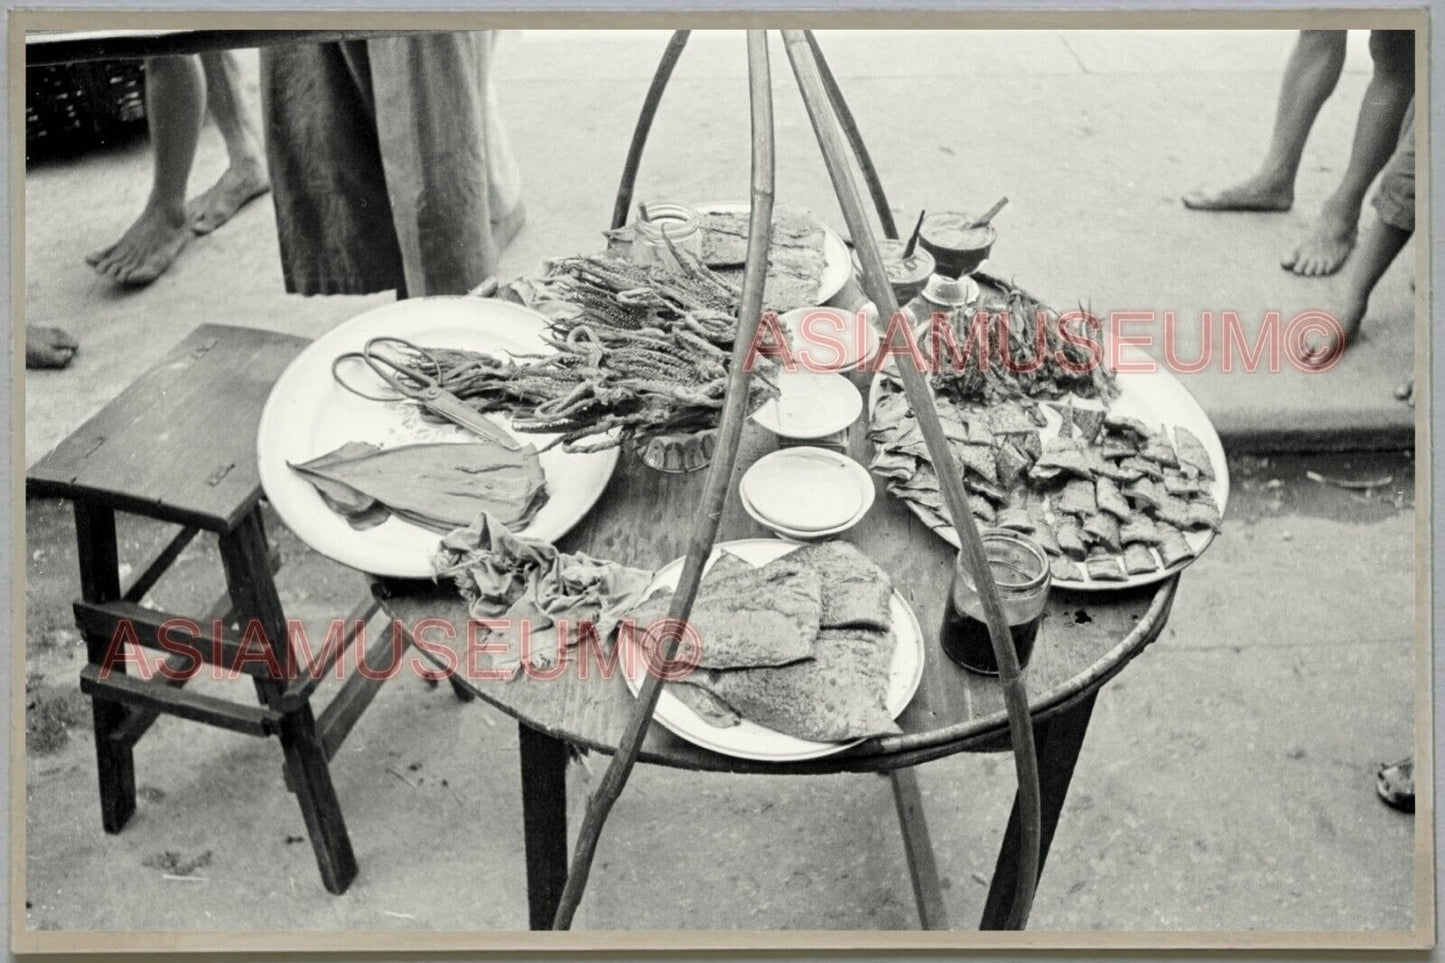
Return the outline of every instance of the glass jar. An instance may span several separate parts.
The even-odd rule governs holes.
[[[682,268],[668,247],[668,240],[678,251],[685,251],[700,259],[702,252],[702,218],[697,210],[686,204],[670,202],[661,202],[646,205],[647,218],[639,217],[634,226],[631,254],[633,262],[643,265],[658,265],[677,272]]]
[[[1013,530],[989,529],[982,533],[985,555],[996,583],[1020,667],[1025,667],[1030,659],[1048,597],[1051,580],[1049,561],[1043,550],[1032,540]],[[998,668],[976,583],[961,554],[956,557],[940,635],[940,644],[948,657],[970,671],[997,676]]]

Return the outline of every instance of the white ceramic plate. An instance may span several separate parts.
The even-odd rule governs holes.
[[[818,447],[800,446],[780,449],[765,456],[749,467],[740,480],[738,488],[752,509],[755,519],[768,526],[779,524],[797,532],[820,533],[829,530],[840,530],[867,510],[873,500],[874,486],[866,468],[840,452]]]
[[[823,253],[825,264],[819,283],[818,302],[823,303],[835,296],[846,284],[853,272],[849,250],[840,237],[829,227],[822,225],[824,234]],[[751,210],[748,202],[711,202],[693,206],[701,213],[741,213],[746,214]]]
[[[841,453],[827,449],[810,447],[794,447],[779,450],[760,459],[744,475],[738,487],[740,502],[749,516],[759,523],[786,538],[802,541],[817,540],[841,533],[856,525],[870,510],[875,498],[875,486],[866,468]],[[760,477],[752,472],[767,461],[773,466],[786,465],[789,460],[805,459],[841,469],[840,483],[854,485],[858,495],[858,507],[850,516],[829,527],[815,528],[791,523],[789,518],[773,518],[759,510],[749,493]]]
[[[846,372],[867,364],[876,356],[881,345],[881,337],[876,327],[876,307],[868,301],[861,309],[854,311],[828,306],[803,307],[786,312],[779,317],[779,323],[788,337],[792,356],[800,371],[821,372]]]
[[[1138,418],[1151,428],[1163,424],[1170,427],[1179,426],[1186,428],[1200,440],[1209,455],[1215,476],[1209,490],[1224,518],[1230,487],[1227,463],[1220,439],[1212,423],[1196,400],[1180,381],[1159,362],[1133,347],[1126,347],[1121,353],[1121,360],[1129,364],[1146,363],[1153,365],[1152,372],[1126,371],[1117,374],[1120,395],[1108,407],[1112,413]],[[1053,585],[1063,588],[1097,591],[1123,590],[1152,584],[1171,576],[1189,565],[1208,548],[1216,534],[1212,529],[1184,532],[1195,557],[1152,572],[1130,575],[1122,581],[1095,580],[1086,576],[1080,580],[1054,580]],[[1045,441],[1057,435],[1060,417],[1045,404],[1043,409],[1049,423],[1039,432]],[[958,534],[950,525],[933,530],[952,546],[959,546]],[[869,401],[870,413],[877,402],[882,383],[881,376],[875,378],[871,386]],[[1075,399],[1074,403],[1081,407],[1101,408],[1102,404],[1096,399]],[[1067,398],[1057,399],[1059,404],[1067,404]],[[1156,563],[1160,561],[1157,552],[1153,552]]]
[[[798,370],[791,372],[778,370],[779,397],[765,402],[752,416],[758,424],[780,437],[801,440],[826,438],[850,427],[862,411],[863,403],[859,390],[842,375],[819,373]]]
[[[743,718],[739,725],[727,728],[713,727],[663,687],[654,714],[654,719],[677,736],[706,749],[734,757],[773,762],[792,762],[817,758],[840,752],[865,740],[837,743],[822,743],[786,735]],[[924,651],[920,627],[907,601],[895,590],[889,603],[896,642],[889,678],[887,709],[895,719],[913,698],[921,681],[924,664]],[[749,539],[716,544],[708,562],[709,568],[723,549],[758,567],[800,547],[794,543],[765,539]],[[647,675],[646,661],[634,640],[629,644],[633,651],[621,653],[620,663],[628,686],[635,697]],[[676,588],[685,559],[679,558],[658,571],[647,595],[663,587]]]
[[[424,421],[411,403],[371,401],[354,395],[334,382],[330,368],[336,355],[361,349],[372,336],[397,335],[423,346],[463,348],[483,352],[541,353],[550,349],[538,338],[548,323],[542,315],[510,302],[473,297],[412,298],[379,307],[341,324],[309,345],[285,370],[270,393],[260,421],[257,444],[261,480],[266,494],[285,524],[312,548],[342,563],[365,572],[396,577],[431,577],[431,558],[440,540],[437,534],[394,517],[374,528],[359,531],[325,505],[310,482],[287,465],[318,457],[350,441],[365,441],[387,447],[420,442],[466,443],[475,437],[461,428]],[[557,448],[540,454],[550,499],[520,534],[550,542],[564,534],[590,509],[608,483],[618,456],[616,448],[593,454],[568,454]],[[540,448],[555,436],[514,432],[516,438]],[[493,415],[491,420],[506,428],[506,417]]]

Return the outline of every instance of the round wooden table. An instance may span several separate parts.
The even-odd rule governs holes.
[[[915,777],[909,766],[961,752],[1003,751],[1009,748],[1007,719],[997,680],[963,670],[945,656],[936,640],[955,551],[875,482],[879,494],[865,520],[843,536],[884,568],[913,608],[925,633],[925,669],[919,691],[898,719],[902,734],[870,740],[844,752],[806,762],[771,764],[720,755],[685,742],[658,725],[651,726],[639,759],[644,762],[694,770],[787,774],[882,771],[891,773],[921,920],[926,928],[947,926]],[[1026,676],[1038,750],[1042,794],[1043,854],[1047,854],[1098,691],[1163,630],[1177,588],[1178,574],[1150,587],[1107,592],[1053,591]],[[547,682],[519,675],[514,681],[462,680],[476,695],[519,720],[530,919],[533,928],[549,928],[567,871],[565,772],[568,745],[611,753],[635,704],[620,671],[603,675],[594,664],[586,674],[571,670]],[[672,475],[651,470],[626,450],[605,492],[588,515],[558,544],[561,549],[655,570],[683,554],[706,474]],[[465,627],[468,609],[449,581],[441,583],[387,580],[375,586],[386,612],[410,626],[430,617]],[[1017,868],[1017,808],[1015,804],[990,888],[981,927],[998,928],[1007,916]],[[778,447],[778,439],[750,421],[745,429],[733,483],[757,459]],[[719,541],[770,536],[732,498],[720,522]],[[847,452],[866,466],[872,449],[862,420],[848,432]],[[465,667],[465,631],[454,643]]]

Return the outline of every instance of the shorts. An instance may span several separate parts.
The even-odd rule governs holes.
[[[1413,232],[1415,228],[1415,146],[1414,105],[1413,100],[1406,113],[1397,147],[1383,170],[1373,203],[1381,221],[1400,230]]]

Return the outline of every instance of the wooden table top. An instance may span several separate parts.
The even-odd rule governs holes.
[[[925,635],[925,668],[920,690],[898,720],[904,734],[871,740],[843,753],[812,761],[782,765],[731,758],[695,747],[654,724],[639,758],[647,762],[703,770],[766,772],[823,772],[898,768],[961,751],[992,751],[1007,748],[1007,720],[997,679],[971,674],[947,659],[936,640],[955,551],[914,516],[875,479],[878,498],[862,522],[843,536],[883,566],[914,610]],[[1152,587],[1110,592],[1054,591],[1025,677],[1036,720],[1050,715],[1103,684],[1161,633],[1179,580],[1176,575]],[[684,554],[691,517],[699,503],[705,472],[674,476],[649,469],[630,451],[623,452],[612,480],[591,512],[557,544],[563,549],[653,570]],[[613,751],[635,702],[619,671],[607,679],[593,669],[585,678],[570,669],[555,680],[467,681],[477,695],[527,724],[571,743],[604,752]],[[460,627],[467,623],[467,608],[448,580],[441,584],[392,580],[379,584],[385,610],[408,625],[435,617]],[[734,497],[720,521],[719,541],[774,536],[747,516]],[[733,482],[758,458],[779,447],[776,437],[751,422],[747,423]],[[850,430],[849,454],[866,464],[869,445],[862,420]],[[466,666],[464,637],[453,646]],[[444,641],[429,632],[428,641]]]

